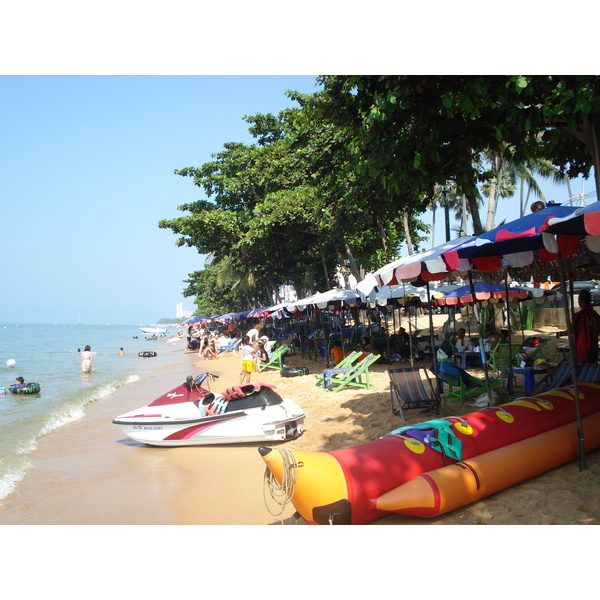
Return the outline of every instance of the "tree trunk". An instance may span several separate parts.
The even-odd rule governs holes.
[[[324,274],[325,280],[328,287],[332,284],[331,283],[329,277],[325,256],[322,246],[320,248],[320,252],[322,263]]]
[[[413,248],[412,239],[409,227],[409,216],[406,210],[403,213],[403,221],[405,238],[407,246],[408,254],[411,255],[413,254]]]
[[[347,241],[344,240],[344,245],[349,262],[350,268],[352,275],[356,278],[357,283],[362,280],[360,272],[355,262],[352,251]]]
[[[376,219],[380,234],[385,257],[387,262],[390,262],[390,257],[388,244],[387,237],[384,225],[380,217],[378,215]]]
[[[311,265],[307,266],[306,278],[305,280],[310,292],[310,295],[313,295],[315,292],[315,287],[314,283],[313,270]]]
[[[473,234],[476,236],[484,233],[479,212],[479,207],[475,193],[469,193],[465,194],[467,202],[471,216],[473,227]]]
[[[598,132],[595,124],[590,122],[588,115],[585,115],[582,126],[585,141],[591,156],[594,169],[594,173],[597,197],[598,199],[600,196],[600,132]]]
[[[490,190],[488,202],[488,207],[486,223],[486,231],[493,229],[497,208],[498,198],[500,193],[502,181],[503,157],[502,153],[493,151],[491,159],[492,170],[495,174],[495,178],[490,183]]]

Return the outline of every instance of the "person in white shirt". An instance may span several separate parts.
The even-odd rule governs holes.
[[[256,352],[255,345],[251,344],[247,335],[243,337],[241,349],[242,357],[242,365],[240,377],[240,385],[250,382],[251,375],[254,368],[254,359]]]

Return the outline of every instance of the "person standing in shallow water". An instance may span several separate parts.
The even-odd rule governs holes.
[[[92,352],[91,351],[91,347],[88,345],[86,345],[83,352],[81,354],[81,366],[82,372],[87,373],[92,371],[96,371]]]

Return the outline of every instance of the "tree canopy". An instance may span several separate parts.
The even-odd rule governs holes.
[[[186,215],[158,223],[178,234],[177,244],[192,246],[212,258],[209,267],[191,274],[185,294],[196,295],[201,312],[218,312],[216,307],[239,310],[278,301],[274,295],[281,284],[291,284],[301,294],[335,286],[337,272],[361,279],[366,273],[397,257],[402,243],[417,248],[428,238],[428,228],[418,218],[429,207],[451,200],[456,211],[470,216],[475,234],[485,228],[479,214],[482,192],[488,196],[486,228],[492,227],[498,199],[515,192],[517,180],[526,181],[535,194],[538,189],[532,174],[535,169],[558,176],[588,176],[593,166],[598,189],[600,76],[456,76],[452,75],[370,76],[319,76],[322,90],[310,95],[286,92],[299,106],[273,114],[258,114],[244,117],[256,142],[252,144],[229,142],[205,164],[174,171],[181,176],[191,178],[205,198],[179,207]]]

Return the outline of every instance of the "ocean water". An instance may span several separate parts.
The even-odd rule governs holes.
[[[84,416],[86,405],[105,399],[121,387],[138,380],[152,368],[154,359],[138,357],[138,351],[166,352],[173,348],[177,329],[171,326],[167,337],[152,341],[135,325],[102,325],[18,324],[0,323],[0,387],[14,384],[16,377],[21,376],[28,382],[38,382],[42,388],[39,394],[19,395],[10,392],[0,393],[0,501],[15,490],[15,485],[25,477],[30,466],[29,457],[36,448],[41,437],[55,429]],[[90,344],[97,372],[81,373],[79,350]],[[10,359],[17,361],[13,369],[6,365]],[[124,349],[125,355],[119,356],[119,347]]]

